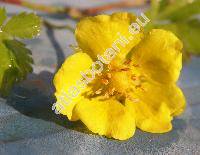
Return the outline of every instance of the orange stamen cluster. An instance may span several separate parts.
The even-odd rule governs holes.
[[[128,66],[139,67],[141,66],[137,64],[133,64],[131,63],[132,61],[130,60],[128,60],[123,63],[127,66],[129,67],[119,68],[113,68],[110,64],[107,66],[107,70],[104,72],[99,74],[99,78],[101,86],[97,86],[97,88],[92,96],[101,95],[102,95],[106,98],[110,98],[110,97],[115,95],[122,96],[119,98],[126,98],[135,103],[140,101],[138,100],[140,99],[131,97],[130,93],[129,91],[125,92],[122,92],[118,90],[111,84],[112,72],[124,72],[131,71],[131,68]],[[135,89],[139,89],[143,91],[148,91],[143,87],[143,83],[146,81],[146,77],[144,75],[140,75],[132,74],[131,77],[132,82],[133,80],[134,89],[131,89],[131,91],[135,91]]]

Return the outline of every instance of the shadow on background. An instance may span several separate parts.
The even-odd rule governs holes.
[[[160,153],[168,148],[169,148],[173,145],[179,140],[181,135],[183,135],[187,125],[185,121],[181,119],[174,119],[173,124],[173,130],[167,133],[163,134],[153,134],[144,132],[140,130],[137,130],[133,139],[133,141],[135,144],[135,149],[141,150],[143,152],[147,154],[153,154],[159,151]]]
[[[43,71],[38,74],[33,73],[29,75],[27,79],[14,87],[10,95],[7,100],[7,104],[11,106],[21,113],[27,116],[53,122],[57,124],[66,128],[72,129],[83,132],[89,132],[84,126],[81,122],[72,122],[68,121],[66,117],[60,115],[56,115],[51,109],[52,104],[55,102],[54,93],[55,92],[54,87],[52,82],[53,80],[54,74],[48,71]],[[64,52],[55,38],[53,29],[47,27],[47,34],[49,39],[55,50],[57,59],[57,67],[56,71],[59,69],[63,62],[64,62],[65,58]]]

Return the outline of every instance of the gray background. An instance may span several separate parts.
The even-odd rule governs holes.
[[[200,154],[200,117],[199,113],[200,107],[200,58],[192,58],[192,61],[184,66],[179,83],[187,98],[187,108],[184,114],[173,120],[174,128],[171,132],[164,134],[153,134],[142,132],[138,128],[134,137],[126,141],[119,141],[95,135],[86,129],[80,122],[72,123],[60,116],[55,115],[51,110],[51,103],[55,102],[52,96],[54,89],[51,82],[54,73],[56,69],[56,64],[61,64],[65,57],[71,54],[72,50],[69,45],[76,45],[74,34],[68,30],[54,30],[43,27],[41,34],[38,38],[30,41],[25,41],[27,45],[33,52],[33,57],[35,62],[34,69],[34,73],[30,74],[27,80],[15,86],[11,94],[7,100],[0,98],[0,154],[4,155],[9,154],[66,154]],[[87,7],[117,1],[115,0],[58,0],[31,0],[34,2],[57,5],[68,5],[80,7]],[[59,24],[68,24],[75,28],[76,22],[69,19],[63,16],[48,16],[39,12],[37,13],[52,22]],[[9,15],[25,10],[31,11],[23,8],[0,3],[0,6],[5,6],[8,11]],[[140,9],[137,10],[129,9],[130,12],[140,12]],[[106,13],[110,13],[117,10],[113,10]]]

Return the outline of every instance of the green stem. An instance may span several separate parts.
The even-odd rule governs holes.
[[[71,31],[72,32],[74,32],[74,28],[68,25],[56,25],[44,19],[43,20],[43,24],[48,27],[50,27],[56,29],[67,29]]]

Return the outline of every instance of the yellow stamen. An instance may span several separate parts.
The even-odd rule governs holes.
[[[101,94],[102,90],[102,88],[99,89],[94,93],[98,95]]]

